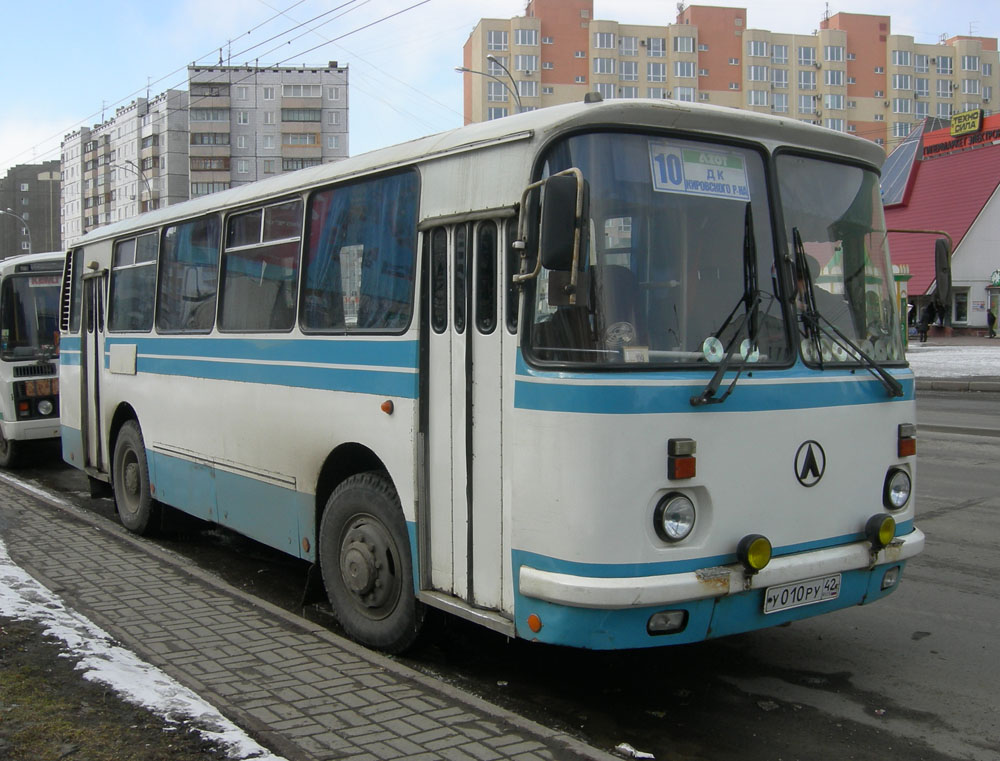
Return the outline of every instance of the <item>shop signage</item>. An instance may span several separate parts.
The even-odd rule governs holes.
[[[1000,268],[993,270],[991,277],[991,281],[992,285],[1000,287]]]
[[[981,129],[983,116],[983,109],[976,109],[952,115],[951,120],[950,133],[952,137],[957,137],[977,132]]]
[[[981,147],[1000,139],[1000,127],[986,131],[964,135],[939,143],[931,145],[925,145],[923,149],[923,157],[928,158],[958,150]]]

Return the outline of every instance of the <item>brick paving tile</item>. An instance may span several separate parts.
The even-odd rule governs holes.
[[[347,641],[337,635],[250,596],[205,573],[189,567],[183,558],[132,536],[108,520],[30,495],[5,481],[0,481],[0,535],[12,559],[46,584],[55,587],[68,606],[76,608],[154,665],[168,668],[172,676],[195,690],[205,689],[225,715],[238,718],[257,739],[273,737],[288,761],[381,761],[395,757],[416,761],[575,761],[613,758],[560,733],[549,730]]]

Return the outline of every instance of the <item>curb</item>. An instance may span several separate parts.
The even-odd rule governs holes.
[[[966,378],[948,379],[940,378],[916,379],[916,391],[933,391],[957,393],[975,392],[1000,393],[1000,379],[992,377],[984,377],[982,378]]]

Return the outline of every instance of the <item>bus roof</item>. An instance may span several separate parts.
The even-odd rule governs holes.
[[[620,99],[588,103],[582,102],[549,107],[434,134],[333,162],[294,171],[190,200],[98,228],[79,239],[76,246],[220,209],[234,208],[316,186],[384,170],[415,165],[462,153],[509,143],[523,143],[524,185],[538,147],[561,133],[587,128],[631,126],[654,129],[672,128],[695,134],[737,136],[773,147],[785,145],[842,156],[880,167],[885,157],[883,149],[872,142],[854,136],[788,118],[705,104],[655,99]]]
[[[28,254],[22,254],[6,257],[0,261],[0,272],[6,274],[12,271],[17,265],[30,264],[38,262],[65,261],[65,252],[61,251],[55,251],[53,252],[43,252]]]

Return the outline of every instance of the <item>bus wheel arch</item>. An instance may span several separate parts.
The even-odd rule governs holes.
[[[332,491],[323,512],[318,531],[318,557],[323,580],[334,614],[349,636],[366,645],[391,653],[403,652],[414,642],[420,631],[425,611],[423,605],[416,600],[409,538],[398,493],[384,469],[351,474]]]

